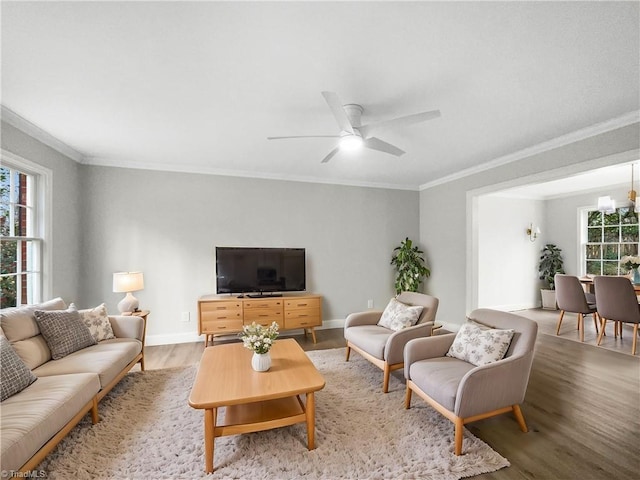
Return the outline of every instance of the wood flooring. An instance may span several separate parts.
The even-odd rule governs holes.
[[[579,480],[599,479],[640,480],[640,355],[630,356],[631,334],[626,329],[622,341],[609,337],[608,348],[596,347],[587,334],[585,343],[576,342],[575,321],[570,317],[564,321],[561,336],[555,336],[555,323],[558,313],[531,310],[520,313],[539,322],[540,327],[533,366],[525,402],[522,408],[530,433],[522,433],[513,417],[509,414],[472,423],[466,426],[471,432],[509,460],[512,466],[492,473],[476,476],[475,479],[528,479]],[[197,364],[204,348],[203,343],[184,344],[146,347],[145,358],[147,369],[154,369]],[[303,335],[282,335],[295,337],[304,350],[336,348],[345,346],[342,329],[317,330],[318,344],[313,344],[310,338]],[[393,373],[396,378],[403,379],[401,370]],[[593,322],[586,318],[585,324],[593,328]]]

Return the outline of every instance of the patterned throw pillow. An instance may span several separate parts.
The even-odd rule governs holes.
[[[70,308],[71,309],[56,311],[45,311],[37,310],[34,312],[36,321],[41,332],[51,352],[52,358],[55,360],[60,359],[80,349],[96,344],[96,342],[90,332],[88,327],[84,324],[78,311]]]
[[[23,390],[37,379],[16,353],[7,339],[2,335],[0,335],[0,393],[0,402]]]
[[[477,366],[485,365],[502,359],[505,355],[508,349],[514,334],[514,329],[501,330],[497,329],[484,328],[473,322],[467,322],[458,331],[453,343],[446,355],[452,357],[460,359]]]
[[[422,306],[410,306],[398,301],[393,297],[383,312],[378,324],[379,325],[392,330],[398,331],[416,324],[424,307]]]
[[[104,340],[116,338],[112,329],[111,323],[109,320],[106,307],[104,303],[94,308],[79,310],[82,320],[89,329],[96,342]],[[71,306],[76,307],[72,302]]]

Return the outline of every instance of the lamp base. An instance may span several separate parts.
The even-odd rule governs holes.
[[[139,305],[138,299],[133,296],[131,292],[127,292],[126,296],[119,302],[117,306],[120,313],[131,312],[136,311]]]

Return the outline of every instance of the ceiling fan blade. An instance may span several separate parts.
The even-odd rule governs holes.
[[[304,136],[283,136],[271,137],[267,137],[268,140],[289,139],[296,138],[340,138],[340,136],[338,135],[308,135]]]
[[[363,137],[368,137],[379,131],[389,129],[403,127],[426,121],[441,116],[440,110],[434,110],[405,116],[379,122],[363,126],[358,128]]]
[[[364,140],[363,145],[367,148],[379,151],[390,154],[396,156],[401,156],[406,152],[395,146],[381,140],[375,137],[371,137]]]
[[[321,162],[322,163],[327,163],[330,159],[334,157],[339,150],[339,147],[336,147],[330,152],[325,157]]]
[[[331,110],[341,130],[349,133],[354,134],[353,126],[352,126],[350,121],[337,94],[333,92],[323,91],[322,94]]]

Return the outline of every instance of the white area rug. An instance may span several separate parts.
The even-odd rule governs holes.
[[[49,479],[192,479],[196,478],[273,479],[297,479],[303,477],[323,479],[456,479],[494,471],[509,465],[508,461],[466,430],[462,457],[453,455],[453,425],[415,396],[410,410],[404,410],[404,384],[392,375],[389,394],[381,392],[382,372],[355,353],[347,364],[342,349],[307,352],[325,378],[326,387],[316,394],[316,450],[308,451],[306,447],[306,428],[304,424],[262,432],[217,438],[215,442],[215,473],[208,476],[204,473],[203,437],[203,412],[190,408],[187,402],[195,373],[195,367],[130,373],[99,403],[101,422],[92,426],[88,415],[38,468],[45,470]]]

